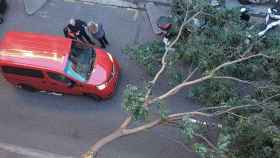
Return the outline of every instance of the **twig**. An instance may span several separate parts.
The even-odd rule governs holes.
[[[190,72],[188,76],[183,82],[187,82],[189,79],[190,81],[190,79],[197,71],[199,67],[197,67],[191,72]]]
[[[229,106],[216,106],[218,107],[213,107],[201,108],[196,111],[203,111],[214,110],[224,108],[229,108]]]
[[[226,112],[229,114],[235,116],[239,118],[245,119],[249,119],[248,118],[237,114],[232,112]]]
[[[194,133],[194,136],[196,136],[204,140],[213,150],[217,151],[218,150],[214,144],[209,140],[205,137],[203,135]]]
[[[247,84],[252,85],[254,85],[253,82],[239,79],[239,78],[228,76],[215,76],[211,78],[218,79],[226,79],[233,80],[238,82]]]
[[[271,96],[268,98],[267,98],[261,102],[265,102],[264,103],[276,97],[280,96],[280,93],[279,93],[277,94],[276,94],[272,96]]]

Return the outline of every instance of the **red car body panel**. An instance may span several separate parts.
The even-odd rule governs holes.
[[[16,68],[23,68],[41,71],[44,77],[40,78],[12,74],[1,72],[6,79],[6,80],[15,85],[24,84],[30,85],[36,89],[59,92],[70,94],[80,95],[84,94],[91,95],[95,95],[104,98],[110,97],[112,95],[117,84],[120,72],[120,66],[117,60],[111,56],[110,59],[108,52],[94,47],[96,56],[93,70],[88,80],[85,82],[78,81],[64,72],[71,50],[72,41],[73,40],[58,36],[48,35],[26,32],[7,32],[0,43],[0,67],[9,66]],[[48,76],[48,72],[53,72],[63,76],[72,81],[75,82],[75,86],[71,87]],[[104,87],[98,88],[99,85],[105,85]]]
[[[106,81],[110,76],[112,70],[112,66],[114,66],[110,63],[112,63],[108,58],[107,54],[101,49],[96,48],[95,51],[97,52],[96,55],[95,68],[94,68],[90,78],[89,81],[90,83],[95,85],[99,85]]]
[[[25,65],[29,63],[34,67],[40,67],[52,70],[56,72],[61,72],[63,73],[70,50],[72,41],[68,39],[58,36],[53,36],[41,34],[40,35],[32,33],[27,32],[21,33],[23,32],[6,32],[5,36],[1,42],[0,47],[1,49],[10,50],[9,52],[3,53],[1,55],[1,59],[5,58],[6,61],[11,61],[15,60],[19,64],[21,63]],[[31,52],[33,55],[32,57]]]

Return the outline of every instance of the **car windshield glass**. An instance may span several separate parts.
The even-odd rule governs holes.
[[[71,52],[68,59],[66,68],[65,69],[65,73],[74,78],[80,81],[84,82],[88,80],[91,74],[93,67],[95,59],[95,52],[93,48],[88,47],[83,44],[76,42],[75,43],[74,40],[71,48]]]

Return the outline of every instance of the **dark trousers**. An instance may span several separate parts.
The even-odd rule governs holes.
[[[104,34],[104,36],[100,38],[98,38],[98,40],[100,43],[102,48],[106,48],[106,45],[109,44],[109,43],[106,38]]]
[[[84,37],[87,41],[87,42],[93,45],[95,45],[94,41],[93,43],[92,41],[85,31],[83,30],[84,31],[80,31],[80,35],[78,36],[78,38],[84,42],[85,42],[83,38],[81,38]],[[81,36],[80,38],[79,36],[80,36]]]

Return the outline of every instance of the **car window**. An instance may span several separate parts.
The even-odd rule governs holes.
[[[92,48],[87,46],[82,43],[73,41],[71,47],[71,51],[68,60],[67,65],[64,71],[67,75],[72,77],[73,78],[82,82],[84,82],[89,79],[90,76],[94,67],[95,60],[96,58],[96,54],[95,49]]]
[[[57,73],[49,72],[47,73],[50,78],[59,82],[66,84],[67,84],[75,82],[62,75]]]
[[[38,78],[44,78],[44,76],[42,72],[43,71],[38,70],[23,68],[14,67],[8,66],[2,66],[2,71],[5,73],[9,74],[13,74],[18,75],[31,77]]]

